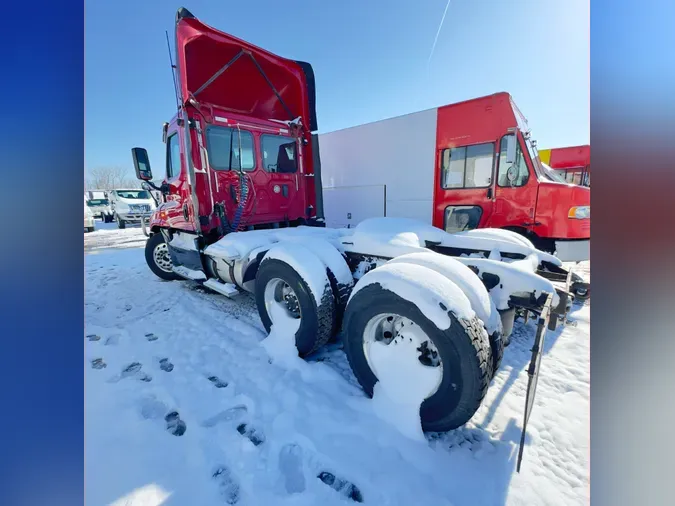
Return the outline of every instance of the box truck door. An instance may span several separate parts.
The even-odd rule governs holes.
[[[487,226],[498,228],[507,227],[519,227],[536,232],[536,228],[534,219],[538,187],[538,181],[527,150],[522,144],[523,140],[520,135],[509,134],[502,137],[497,167],[494,212],[492,218]],[[509,143],[512,147],[513,155],[509,155]],[[511,164],[509,158],[513,158]]]
[[[435,192],[433,225],[450,233],[485,227],[493,212],[495,143],[488,142],[464,146],[440,149],[437,158],[437,170],[438,178]]]

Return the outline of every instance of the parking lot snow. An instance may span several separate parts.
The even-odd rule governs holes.
[[[517,322],[501,368],[492,383],[482,406],[466,426],[445,434],[428,434],[421,441],[410,439],[382,420],[358,386],[339,344],[331,344],[303,365],[280,359],[274,348],[261,345],[266,337],[251,296],[244,294],[234,300],[212,293],[189,281],[163,282],[152,274],[145,264],[141,228],[101,230],[85,235],[85,358],[86,462],[85,489],[88,504],[265,505],[345,505],[345,501],[376,505],[405,505],[586,504],[589,500],[589,388],[590,380],[589,305],[576,307],[572,317],[578,324],[547,333],[535,405],[530,420],[521,474],[515,472],[534,323]]]

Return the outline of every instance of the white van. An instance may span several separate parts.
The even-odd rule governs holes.
[[[155,202],[148,190],[140,189],[116,189],[109,192],[109,199],[113,214],[113,218],[117,223],[119,229],[124,229],[127,222],[140,223],[142,219],[149,219],[156,206]]]
[[[84,205],[84,228],[85,232],[93,232],[95,229],[94,217],[92,212],[87,205],[86,199]]]

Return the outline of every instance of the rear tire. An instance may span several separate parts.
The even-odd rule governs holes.
[[[504,352],[505,345],[503,337],[501,333],[496,330],[490,337],[490,346],[492,357],[492,372],[491,379],[495,376],[500,367]]]
[[[290,264],[278,259],[270,258],[262,261],[257,273],[255,281],[255,297],[260,318],[268,334],[274,323],[268,311],[268,305],[276,302],[280,304],[285,302],[280,300],[271,301],[268,297],[272,284],[282,282],[289,289],[288,293],[292,293],[294,308],[296,304],[299,311],[299,326],[295,334],[295,343],[299,356],[304,357],[316,351],[329,341],[332,333],[336,316],[335,300],[327,276],[326,281],[326,289],[322,295],[318,306],[314,295],[311,291],[308,284]]]
[[[89,233],[94,232],[95,228],[96,227],[87,227],[86,230]]]
[[[171,260],[168,251],[168,247],[161,233],[156,233],[148,238],[145,248],[145,258],[148,265],[152,272],[159,277],[164,280],[170,281],[180,279],[180,276],[171,270]]]
[[[481,321],[476,316],[470,320],[459,319],[450,311],[451,326],[443,331],[426,317],[415,304],[384,288],[378,283],[373,283],[357,291],[350,300],[345,314],[343,327],[344,349],[353,372],[368,396],[372,396],[374,387],[378,380],[370,366],[364,350],[366,328],[371,320],[382,314],[395,314],[410,320],[422,329],[437,350],[443,365],[441,382],[436,391],[421,403],[420,414],[423,431],[447,431],[461,426],[468,422],[480,406],[487,391],[492,374],[492,365],[490,345]]]

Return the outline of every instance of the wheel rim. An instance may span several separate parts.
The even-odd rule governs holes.
[[[430,397],[438,391],[443,378],[443,363],[435,345],[421,327],[409,319],[395,314],[379,314],[370,319],[364,330],[363,347],[365,358],[374,374],[393,398],[411,397],[421,401]]]
[[[290,331],[294,334],[299,329],[302,315],[297,295],[293,289],[283,280],[279,278],[274,278],[269,281],[265,287],[264,294],[265,307],[273,326],[277,327],[281,327]]]
[[[153,259],[158,268],[165,272],[172,272],[172,264],[171,260],[166,243],[162,242],[155,247],[153,251]]]

